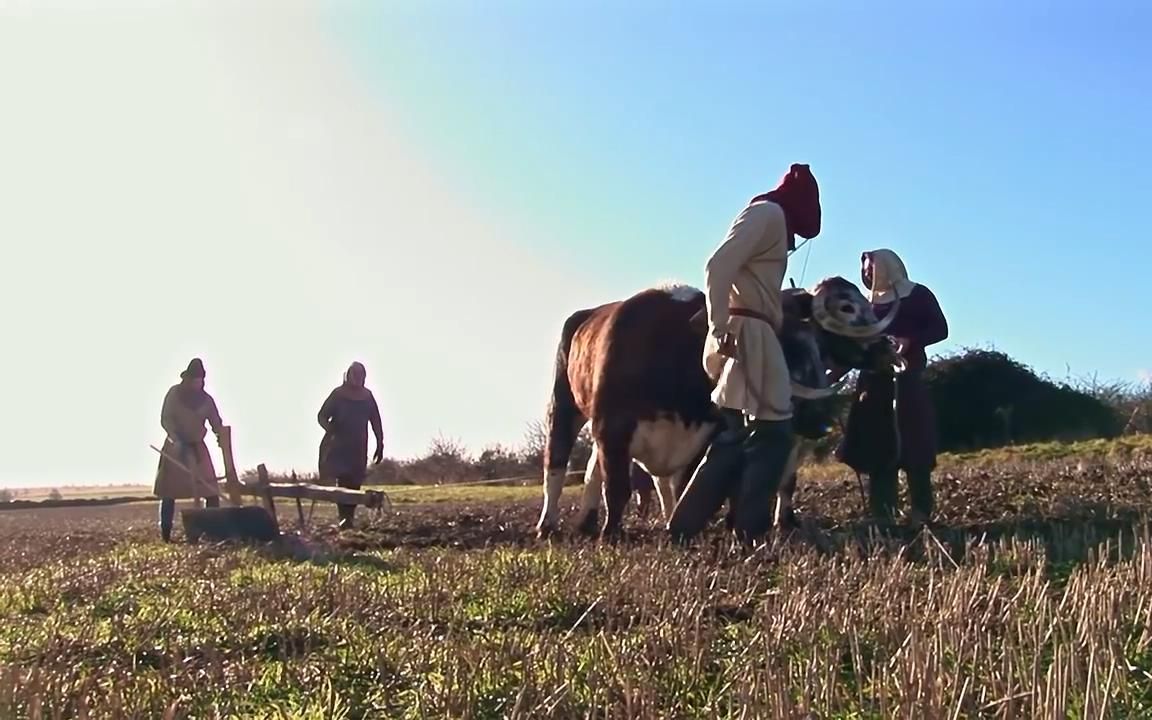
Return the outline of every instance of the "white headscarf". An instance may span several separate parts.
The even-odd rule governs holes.
[[[872,284],[870,301],[875,304],[887,304],[892,302],[898,297],[902,299],[907,297],[917,285],[910,281],[904,264],[897,254],[888,249],[876,249],[865,254],[872,260]]]

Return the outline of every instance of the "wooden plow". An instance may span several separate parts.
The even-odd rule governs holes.
[[[224,467],[224,476],[215,479],[223,482],[228,505],[185,509],[180,512],[186,541],[194,543],[203,538],[215,540],[234,539],[265,541],[277,541],[283,538],[275,504],[276,497],[295,500],[300,531],[307,526],[316,502],[364,506],[377,512],[391,509],[391,502],[384,492],[376,490],[355,490],[311,483],[271,482],[265,464],[258,464],[256,481],[251,483],[241,482],[236,471],[231,440],[231,426],[222,426],[219,438]],[[157,447],[151,448],[198,479],[195,457],[191,459],[192,468]],[[244,505],[244,496],[260,499],[259,505]],[[303,500],[310,500],[311,506],[306,519]]]

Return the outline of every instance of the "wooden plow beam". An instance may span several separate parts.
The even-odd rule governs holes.
[[[257,468],[257,483],[241,484],[240,494],[259,497],[270,516],[276,521],[275,498],[295,499],[301,528],[306,523],[302,505],[303,500],[350,505],[360,505],[370,509],[381,511],[391,509],[391,503],[385,492],[372,490],[357,490],[310,483],[275,483],[270,481],[266,467],[261,463]]]
[[[215,479],[223,482],[229,505],[215,508],[206,507],[181,510],[181,514],[186,538],[193,543],[204,537],[219,539],[254,539],[266,541],[280,539],[281,533],[275,503],[276,498],[295,499],[301,530],[306,524],[302,500],[361,506],[378,511],[391,509],[391,503],[385,492],[372,490],[359,490],[309,483],[294,483],[272,482],[264,464],[257,465],[257,482],[241,482],[236,471],[232,446],[231,426],[223,426],[219,435],[219,443],[224,461],[224,476]],[[196,476],[195,471],[153,445],[153,450],[166,457],[179,467]],[[262,507],[243,504],[244,496],[260,498]]]

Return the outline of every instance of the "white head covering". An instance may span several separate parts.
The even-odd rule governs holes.
[[[907,297],[917,285],[910,281],[904,264],[897,254],[888,249],[878,249],[865,253],[872,260],[872,284],[870,301],[875,304],[885,304],[893,302],[897,296],[902,299]]]

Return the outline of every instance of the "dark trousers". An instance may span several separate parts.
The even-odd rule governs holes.
[[[352,526],[354,516],[356,508],[356,504],[337,504],[340,528],[346,528]],[[342,476],[337,476],[337,483],[339,487],[354,490],[361,490],[364,478],[362,475],[344,475]]]
[[[869,474],[868,490],[870,510],[877,519],[888,521],[892,519],[898,502],[898,467]],[[912,509],[922,514],[926,520],[931,518],[934,508],[933,488],[931,482],[931,471],[923,470],[905,470],[908,486],[909,501]]]
[[[165,542],[170,540],[174,520],[175,506],[175,499],[171,498],[164,498],[160,500],[159,509],[159,522],[162,537]],[[220,501],[219,496],[212,496],[204,499],[206,507],[216,508],[220,506]]]
[[[728,524],[742,542],[750,544],[771,529],[775,496],[792,449],[791,421],[746,421],[739,411],[724,410],[723,415],[725,427],[714,439],[673,510],[667,529],[676,543],[685,542],[701,532],[726,500],[730,506]]]

